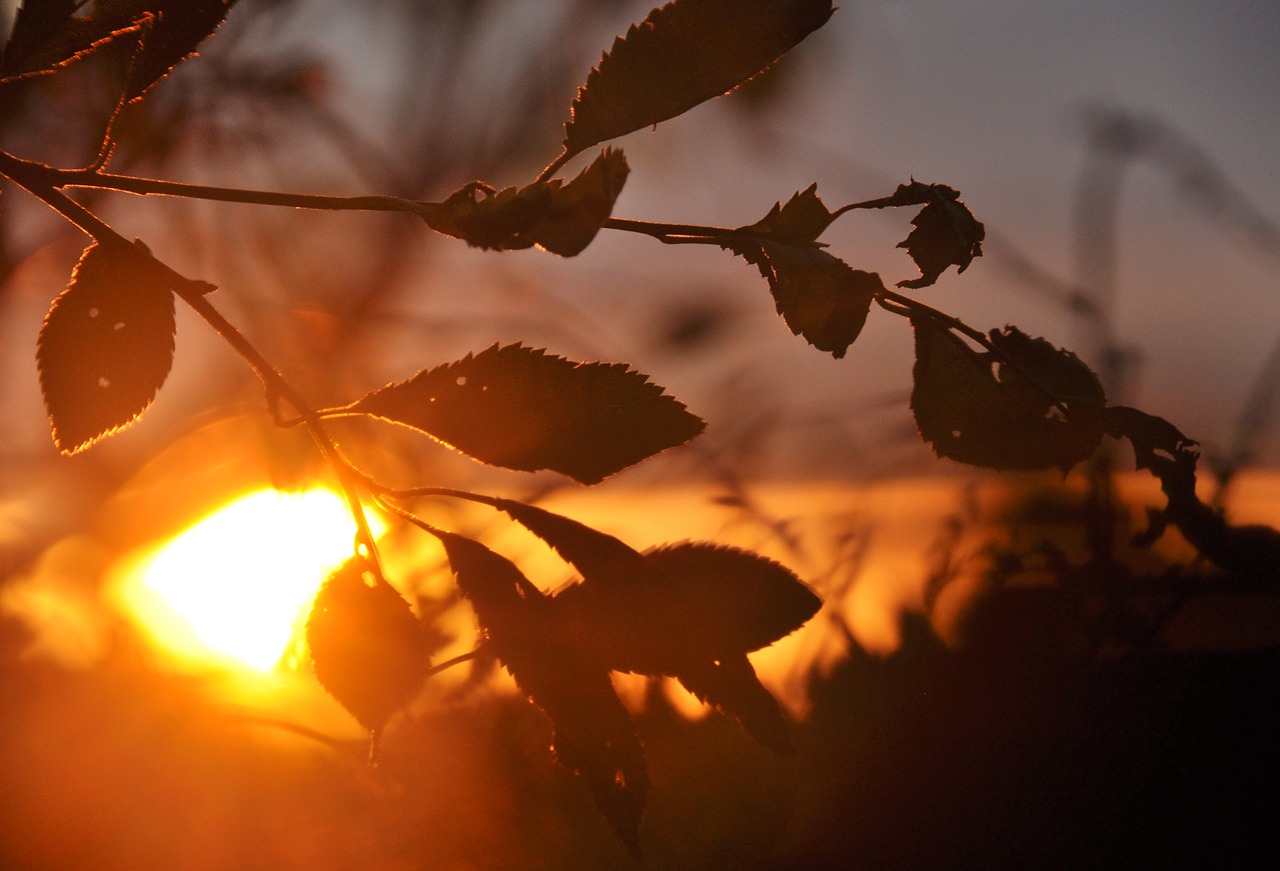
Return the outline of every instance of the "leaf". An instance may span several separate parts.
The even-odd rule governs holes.
[[[562,256],[574,256],[584,250],[611,215],[613,207],[629,173],[629,167],[622,151],[607,148],[577,176],[565,184],[561,178],[535,182],[522,188],[510,187],[494,192],[478,184],[467,185],[447,198],[437,210],[423,216],[429,226],[441,233],[463,239],[471,245],[485,249],[516,250],[537,246]]]
[[[927,317],[913,317],[916,356],[911,404],[922,437],[933,446],[938,455],[969,464],[996,469],[1040,469],[1056,467],[1066,470],[1093,453],[1103,436],[1105,395],[1095,375],[1072,353],[1055,348],[1043,339],[1032,339],[1011,326],[988,337],[1013,365],[988,352],[976,352],[945,328]]]
[[[590,527],[580,522],[535,506],[509,499],[493,498],[487,500],[496,508],[506,513],[553,548],[563,559],[579,571],[587,579],[601,586],[620,589],[634,587],[660,585],[667,580],[655,564],[616,537]]]
[[[631,852],[639,858],[639,822],[648,798],[649,780],[646,762],[632,723],[611,684],[608,667],[587,655],[562,631],[550,602],[510,561],[473,540],[443,531],[435,531],[445,548],[460,589],[472,603],[489,648],[511,673],[523,693],[550,718],[554,727],[553,752],[560,763],[586,781],[596,805]]]
[[[760,682],[751,664],[745,654],[737,654],[713,661],[692,662],[678,674],[679,681],[701,701],[714,707],[737,722],[747,734],[780,755],[792,755],[794,751],[785,718],[777,701]]]
[[[493,503],[550,545],[583,575],[582,582],[568,587],[552,600],[561,621],[561,634],[614,670],[676,677],[696,695],[739,722],[748,733],[779,753],[791,752],[785,722],[775,700],[757,680],[745,652],[766,646],[804,624],[821,602],[790,571],[756,554],[705,544],[687,543],[640,554],[617,538],[560,515],[512,500],[492,499]]]
[[[1188,438],[1175,426],[1163,418],[1124,406],[1110,406],[1105,411],[1107,433],[1115,438],[1127,438],[1133,446],[1137,468],[1160,474],[1184,457],[1188,458],[1190,469],[1194,472],[1195,463],[1199,453],[1197,442]]]
[[[412,700],[426,672],[428,643],[423,626],[413,614],[408,603],[393,587],[377,579],[366,559],[354,556],[328,577],[317,594],[306,624],[306,637],[315,674],[321,685],[376,737],[392,714]]]
[[[526,471],[552,469],[589,485],[658,452],[685,443],[703,430],[705,423],[644,376],[623,364],[574,362],[517,344],[502,347],[495,345],[477,355],[421,372],[407,380],[379,388],[342,410],[373,415],[414,428],[485,463]]]
[[[591,146],[677,116],[703,102],[727,92],[763,70],[825,22],[835,10],[830,0],[676,0],[650,12],[646,19],[614,42],[573,100],[571,121],[566,122],[565,152],[572,156]]]
[[[981,243],[985,236],[985,226],[975,219],[965,204],[959,200],[959,192],[944,185],[925,185],[913,181],[910,186],[902,185],[895,196],[909,202],[918,195],[926,205],[912,221],[914,228],[907,238],[897,246],[906,249],[921,271],[921,278],[898,282],[898,286],[916,289],[932,285],[948,266],[956,264],[958,273],[964,272],[975,256],[982,256]]]
[[[793,572],[772,560],[751,552],[714,544],[687,542],[644,551],[646,560],[674,579],[680,587],[682,597],[694,603],[697,610],[714,615],[714,621],[705,628],[712,649],[723,652],[750,652],[769,645],[803,626],[821,608],[821,600]]]
[[[835,218],[817,195],[815,183],[802,192],[798,192],[791,197],[786,204],[776,203],[767,215],[758,222],[738,229],[737,233],[754,237],[766,236],[778,241],[798,244],[815,242]]]
[[[199,44],[213,33],[226,17],[236,0],[170,0],[159,9],[154,19],[143,28],[142,46],[131,67],[125,95],[126,102],[138,99],[183,60],[192,55]]]
[[[175,320],[173,294],[158,274],[137,268],[138,259],[115,247],[94,243],[84,250],[66,289],[57,297],[45,318],[38,338],[37,355],[41,388],[52,425],[54,442],[63,454],[73,454],[134,421],[151,403],[170,371],[174,350]]]
[[[0,63],[0,82],[52,72],[58,68],[88,55],[121,37],[135,32],[151,10],[161,4],[163,0],[116,0],[112,3],[96,2],[92,15],[76,17],[76,13],[83,3],[76,0],[24,0],[15,19],[13,30]]]
[[[768,282],[778,311],[793,334],[802,336],[817,349],[831,353],[835,359],[842,358],[861,332],[876,294],[885,289],[878,274],[854,270],[837,258],[815,247],[772,242],[755,242],[743,240],[726,243],[729,248],[757,267]]]
[[[528,232],[528,236],[541,248],[562,256],[574,256],[584,250],[611,215],[614,204],[630,171],[624,155],[620,150],[607,148],[581,173],[561,188],[557,178],[544,183],[552,187],[549,207]]]

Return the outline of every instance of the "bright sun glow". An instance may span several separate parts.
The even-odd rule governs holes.
[[[262,490],[241,497],[194,524],[135,566],[121,591],[128,608],[160,646],[185,659],[233,661],[264,672],[274,667],[289,647],[291,639],[304,622],[311,601],[326,575],[351,555],[355,526],[342,497],[330,490],[319,488],[297,493]],[[374,516],[368,518],[376,536],[385,528]]]

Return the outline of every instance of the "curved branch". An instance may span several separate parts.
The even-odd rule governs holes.
[[[257,349],[254,345],[209,302],[206,296],[212,288],[208,283],[187,278],[139,246],[131,243],[105,222],[50,183],[42,173],[30,170],[41,165],[29,163],[0,152],[0,172],[100,244],[113,246],[140,271],[155,273],[241,357],[262,383],[269,397],[283,398],[295,408],[320,451],[337,476],[357,528],[357,541],[366,548],[368,558],[378,565],[376,543],[359,497],[358,478],[350,472],[352,468],[326,430],[319,416],[306,399]],[[377,575],[383,583],[380,566]]]

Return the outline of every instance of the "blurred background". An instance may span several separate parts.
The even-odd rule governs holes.
[[[839,867],[858,856],[874,867],[1023,867],[1210,853],[1229,839],[1252,843],[1272,801],[1243,801],[1241,782],[1277,794],[1251,757],[1268,728],[1253,699],[1274,677],[1275,608],[1270,597],[1199,597],[1196,609],[1167,586],[1137,604],[1065,586],[1052,558],[1079,552],[1081,478],[983,475],[933,458],[910,418],[911,335],[905,322],[877,310],[844,360],[834,360],[788,334],[756,269],[722,251],[606,231],[579,257],[472,250],[403,215],[290,210],[86,191],[78,198],[182,273],[216,283],[215,303],[317,406],[340,406],[381,385],[494,344],[520,341],[569,358],[628,361],[709,422],[705,435],[584,491],[552,476],[493,471],[394,428],[348,421],[335,431],[356,462],[394,485],[438,484],[537,501],[643,546],[707,538],[761,551],[795,569],[828,603],[807,628],[752,659],[797,721],[797,759],[775,759],[667,684],[619,680],[645,743],[656,785],[641,835],[654,867]],[[1280,322],[1273,316],[1280,238],[1278,9],[1260,0],[1106,3],[851,0],[779,64],[731,95],[618,141],[632,168],[615,217],[739,227],[813,182],[829,208],[886,195],[911,178],[954,186],[987,229],[985,256],[917,296],[983,330],[1010,324],[1076,351],[1106,378],[1111,399],[1166,417],[1199,442],[1233,520],[1280,522],[1275,416],[1280,380]],[[315,686],[295,639],[257,670],[189,641],[171,643],[136,595],[146,562],[167,542],[228,502],[266,487],[295,492],[333,483],[304,437],[272,427],[253,374],[197,320],[180,311],[174,372],[137,425],[70,459],[55,452],[38,388],[34,337],[86,242],[56,215],[7,182],[0,191],[0,757],[8,785],[0,802],[0,857],[15,867],[344,868],[628,867],[629,860],[574,779],[548,761],[548,724],[490,667],[446,671],[389,734],[381,768],[367,768],[359,728]],[[651,6],[624,0],[241,0],[217,35],[121,118],[112,172],[231,187],[440,200],[469,180],[524,185],[557,155],[571,98],[603,51]],[[0,148],[64,168],[91,163],[119,85],[119,61],[104,51],[54,75],[9,84],[0,93]],[[475,627],[434,550],[400,530],[383,538],[393,577],[437,632],[441,659],[474,645]],[[823,236],[836,256],[891,283],[916,275],[903,249],[910,213],[849,213]],[[433,521],[481,536],[550,590],[570,575],[545,549],[482,512],[424,504]],[[277,577],[249,530],[268,526],[283,549],[284,507],[213,545],[222,577],[260,578],[228,611],[241,628]],[[1041,583],[974,618],[970,604],[1036,550]],[[1193,555],[1171,535],[1153,551],[1126,553],[1133,576],[1168,578]],[[1125,477],[1118,525],[1132,532],[1157,488]],[[348,540],[340,519],[309,515],[303,526],[324,543]],[[1082,656],[1129,668],[1073,682]],[[1133,658],[1163,644],[1215,658]],[[0,32],[7,33],[17,2],[0,2]],[[292,565],[321,546],[302,535]],[[1229,749],[1219,729],[1238,723]]]

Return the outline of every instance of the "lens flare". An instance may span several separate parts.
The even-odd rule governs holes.
[[[236,499],[180,533],[133,566],[120,590],[126,609],[158,646],[184,661],[200,664],[238,664],[263,673],[272,669],[286,653],[324,577],[352,554],[355,526],[343,498],[330,489],[318,488],[290,494],[265,488]],[[368,518],[376,536],[386,528],[373,514]]]

